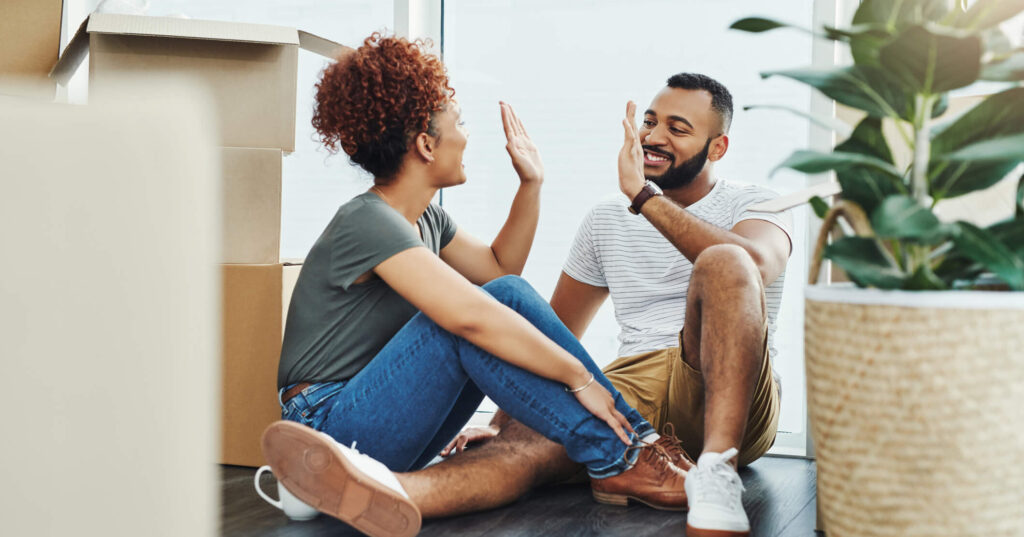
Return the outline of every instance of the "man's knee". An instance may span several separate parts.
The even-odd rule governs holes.
[[[729,244],[717,244],[707,248],[696,258],[691,278],[691,285],[736,288],[752,287],[758,289],[762,287],[760,273],[753,259],[747,251],[740,246]]]

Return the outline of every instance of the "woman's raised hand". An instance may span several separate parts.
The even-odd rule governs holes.
[[[538,149],[530,138],[521,122],[510,105],[500,101],[501,116],[507,143],[506,148],[511,158],[514,169],[524,184],[533,182],[540,183],[543,179],[543,166]]]
[[[574,393],[578,401],[597,418],[607,423],[621,440],[628,446],[633,445],[625,431],[636,434],[628,421],[615,407],[615,402],[609,391],[602,385],[596,381],[590,383],[586,388]]]

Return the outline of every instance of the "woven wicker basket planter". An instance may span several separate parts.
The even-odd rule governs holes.
[[[1024,536],[1024,293],[972,291],[924,292],[881,291],[839,286],[809,286],[806,292],[805,341],[809,412],[818,465],[818,493],[827,536],[960,537]]]

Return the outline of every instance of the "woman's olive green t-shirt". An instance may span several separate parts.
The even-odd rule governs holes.
[[[282,388],[298,382],[321,382],[347,380],[359,372],[418,310],[378,277],[355,285],[356,279],[393,255],[410,248],[425,246],[436,254],[450,242],[456,231],[455,223],[440,206],[432,203],[417,221],[423,240],[406,219],[374,193],[368,192],[355,197],[340,207],[333,219],[313,246],[305,260],[293,293],[288,312],[278,374],[278,387]]]

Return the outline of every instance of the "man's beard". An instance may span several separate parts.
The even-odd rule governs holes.
[[[697,176],[702,170],[707,160],[711,139],[709,137],[703,150],[677,166],[671,167],[658,177],[645,177],[657,185],[663,190],[675,189],[689,185]],[[657,151],[651,151],[659,154]]]

